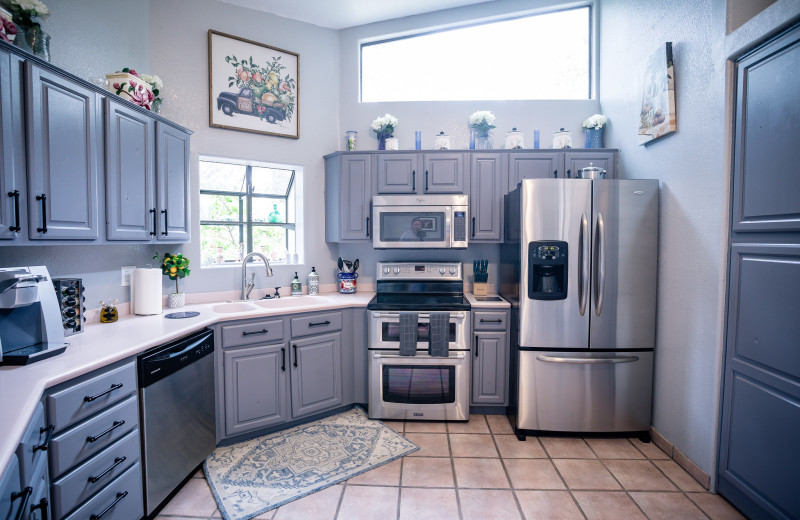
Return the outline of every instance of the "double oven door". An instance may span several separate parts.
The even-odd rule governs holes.
[[[433,357],[428,354],[429,316],[428,312],[419,312],[417,352],[415,356],[399,356],[399,312],[385,311],[371,311],[369,322],[368,378],[369,398],[368,413],[371,418],[398,420],[469,420],[471,363],[469,335],[469,311],[451,311],[448,331],[449,335],[449,357]]]

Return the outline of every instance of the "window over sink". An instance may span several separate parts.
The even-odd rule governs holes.
[[[589,99],[591,94],[591,7],[586,5],[575,8],[525,15],[503,20],[496,20],[361,43],[361,102],[491,100],[546,100]]]
[[[297,194],[302,168],[293,166],[201,156],[199,160],[200,196],[200,219],[202,262],[203,267],[239,264],[249,252],[261,252],[272,262],[286,262],[287,254],[298,252],[297,229],[298,224]]]

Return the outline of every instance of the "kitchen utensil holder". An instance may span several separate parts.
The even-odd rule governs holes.
[[[487,282],[475,282],[473,285],[473,295],[478,296],[486,296],[488,293]]]

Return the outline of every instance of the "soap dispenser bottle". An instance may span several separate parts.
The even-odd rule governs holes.
[[[309,295],[319,295],[319,276],[312,265],[312,270],[309,274],[307,278],[307,287]]]
[[[295,272],[294,278],[291,282],[291,296],[302,296],[302,286],[298,276],[297,272]]]

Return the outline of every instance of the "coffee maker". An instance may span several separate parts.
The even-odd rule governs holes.
[[[64,351],[66,347],[64,332],[58,300],[46,266],[29,266],[25,267],[0,268],[0,348],[0,365],[24,365],[56,355]]]

